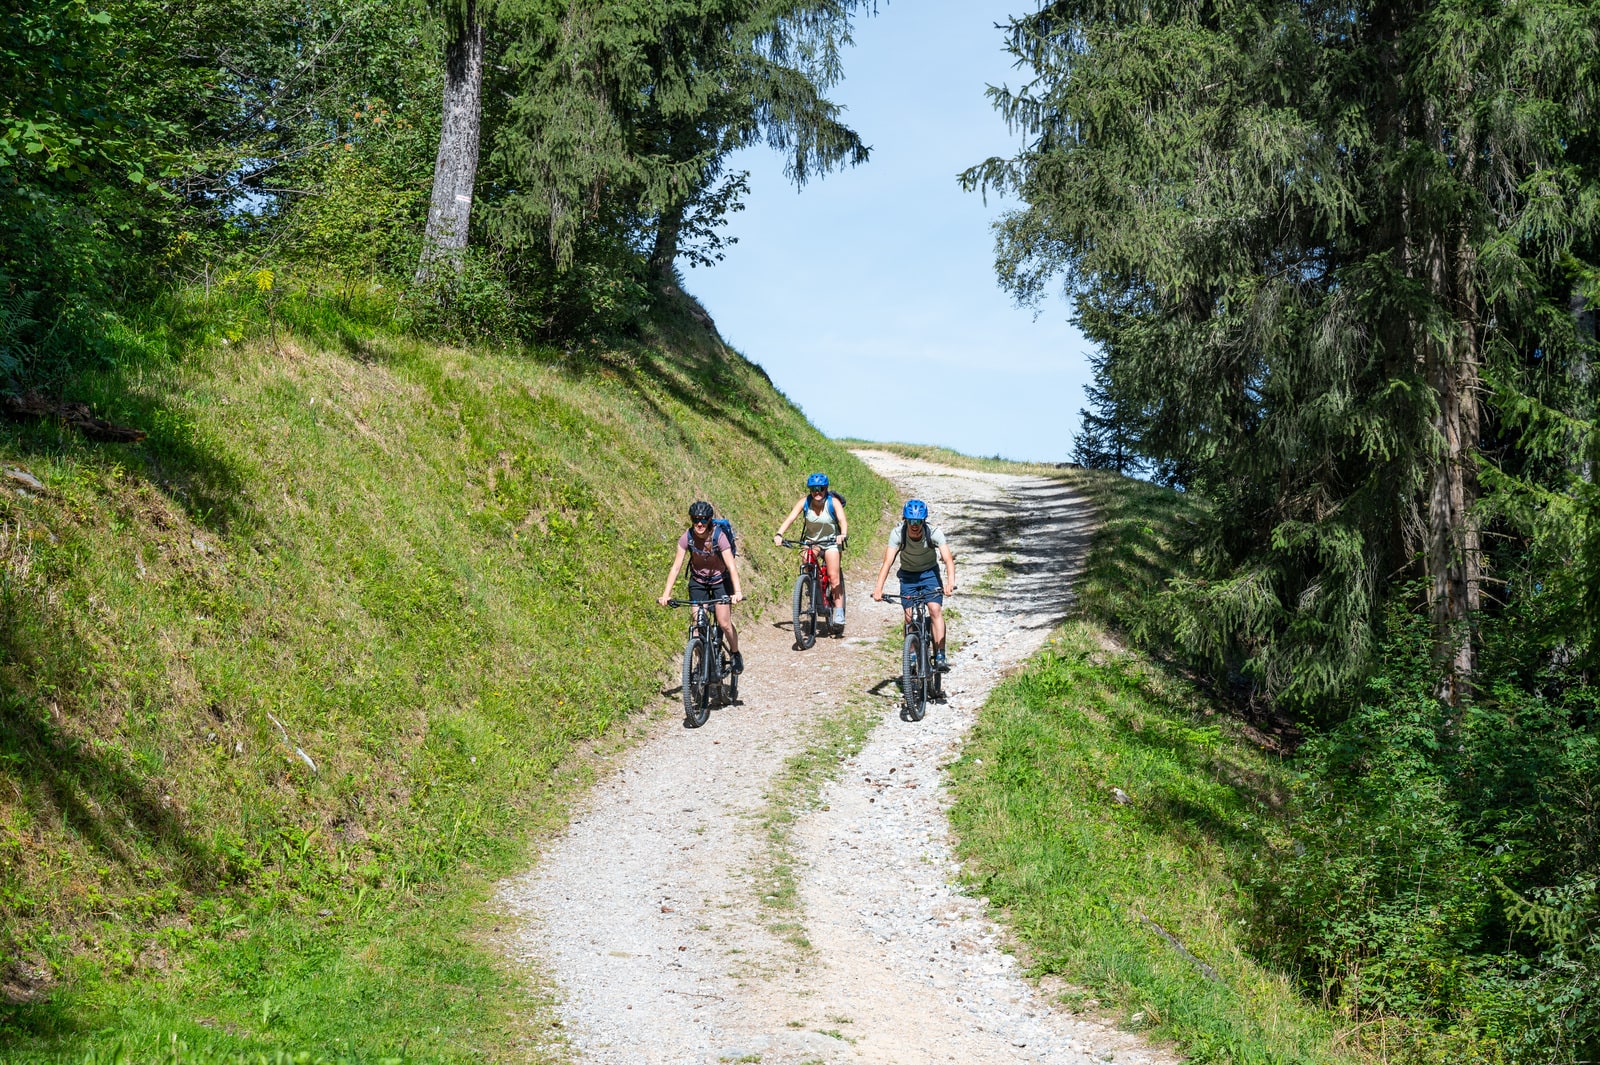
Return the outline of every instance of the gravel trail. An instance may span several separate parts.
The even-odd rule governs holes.
[[[1170,1062],[1176,1058],[1098,1020],[1055,1005],[1019,972],[982,900],[963,894],[949,835],[941,766],[955,757],[988,692],[1003,675],[1037,650],[1065,613],[1092,527],[1088,502],[1055,480],[952,468],[872,450],[857,453],[909,495],[922,497],[953,540],[959,575],[947,702],[931,704],[922,723],[903,723],[883,637],[898,628],[898,609],[867,598],[883,544],[855,546],[848,635],[797,653],[787,626],[740,619],[746,662],[739,705],[716,711],[699,731],[666,721],[591,796],[532,871],[503,885],[500,898],[518,924],[510,949],[557,984],[563,1028],[555,1036],[576,1060],[613,1065],[698,1065],[732,1061],[853,1063]],[[844,692],[872,692],[881,699],[881,719],[866,743],[791,830],[801,925],[811,950],[800,950],[773,931],[773,912],[759,898],[762,864],[771,861],[758,821],[772,778],[804,744],[809,720],[835,707]]]

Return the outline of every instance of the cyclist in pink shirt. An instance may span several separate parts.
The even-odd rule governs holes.
[[[736,630],[731,619],[731,603],[716,600],[727,598],[736,604],[744,598],[732,544],[726,535],[713,524],[713,509],[708,502],[697,501],[688,508],[691,525],[680,538],[676,555],[659,602],[663,606],[667,606],[672,597],[672,591],[686,558],[690,558],[689,589],[691,602],[715,602],[714,611],[732,657],[734,674],[742,673],[744,667]]]

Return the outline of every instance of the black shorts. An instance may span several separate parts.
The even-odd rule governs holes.
[[[730,593],[726,590],[726,583],[723,579],[711,584],[704,584],[692,577],[688,582],[690,602],[695,603],[703,603],[718,599],[730,597]]]

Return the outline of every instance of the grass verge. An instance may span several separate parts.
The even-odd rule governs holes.
[[[1120,652],[1091,623],[1071,623],[1026,670],[995,689],[951,777],[956,797],[952,818],[974,890],[987,896],[1028,948],[1035,974],[1059,974],[1119,1016],[1125,1026],[1175,1041],[1191,1061],[1243,1063],[1309,1063],[1341,1060],[1336,1033],[1327,1015],[1301,1000],[1286,978],[1251,960],[1244,887],[1257,854],[1289,844],[1278,815],[1288,793],[1284,770],[1179,682],[1137,655]]]
[[[875,442],[854,438],[837,438],[835,442],[847,448],[869,448],[906,457],[959,468],[983,471],[1027,474],[1054,475],[1071,472],[1065,464],[1025,462],[1014,461],[997,456],[987,457],[972,456],[940,446],[891,442]]]

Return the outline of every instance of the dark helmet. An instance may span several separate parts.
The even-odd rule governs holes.
[[[808,490],[820,488],[829,488],[829,477],[824,473],[817,472],[810,475],[807,479],[807,486]]]
[[[696,501],[689,506],[688,514],[691,521],[710,521],[713,515],[713,507],[706,501]]]
[[[903,518],[907,521],[926,521],[928,516],[928,509],[926,504],[918,499],[910,499],[903,508]]]

